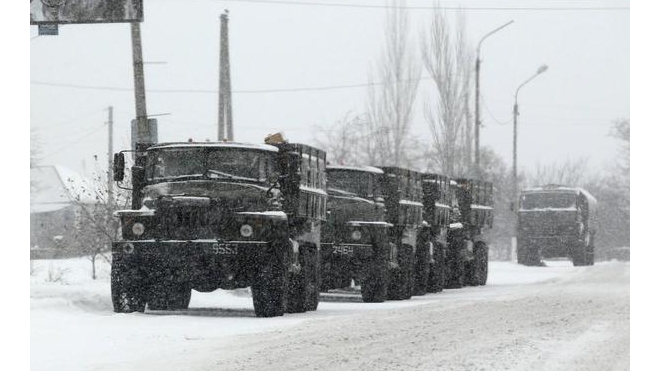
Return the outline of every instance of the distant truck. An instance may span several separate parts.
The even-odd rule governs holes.
[[[493,225],[493,185],[489,182],[461,178],[450,181],[450,192],[455,193],[449,197],[455,197],[457,208],[454,220],[448,231],[448,245],[446,261],[447,278],[445,282],[447,288],[458,288],[468,285],[485,285],[488,277],[488,245],[489,233]]]
[[[285,312],[300,312],[317,309],[320,285],[319,268],[320,231],[326,216],[325,152],[306,145],[277,142],[269,144],[245,144],[228,142],[179,143],[137,144],[136,162],[132,168],[132,209],[116,212],[121,220],[121,239],[112,245],[111,292],[114,311],[119,312],[145,311],[145,307],[156,310],[184,309],[188,307],[192,289],[202,292],[209,292],[219,288],[228,289],[251,287],[255,312],[258,317],[280,316]],[[114,180],[124,180],[124,155],[120,153],[115,155]]]
[[[389,230],[389,238],[391,249],[391,262],[389,273],[388,299],[395,300],[401,300],[410,299],[413,293],[415,274],[415,258],[418,241],[418,234],[423,227],[422,178],[421,173],[408,169],[396,167],[378,167],[385,173],[380,176],[380,185],[385,203],[385,221],[393,225]]]
[[[580,188],[557,185],[545,185],[545,186],[524,190],[519,198],[517,237],[517,258],[519,263],[525,265],[541,265],[542,258],[566,257],[570,258],[575,266],[594,265],[595,239],[597,223],[597,200],[585,190]]]
[[[449,231],[452,226],[454,208],[458,208],[455,194],[448,178],[439,174],[423,173],[422,180],[423,225],[418,235],[417,247],[415,256],[414,295],[423,295],[427,293],[434,293],[442,291],[445,285],[447,251]],[[452,227],[457,228],[456,223]]]
[[[382,302],[387,299],[389,271],[391,260],[391,251],[389,239],[390,231],[393,225],[385,221],[385,205],[379,181],[383,171],[377,168],[368,166],[328,166],[326,168],[327,173],[328,209],[327,221],[322,228],[321,258],[322,264],[321,274],[322,278],[321,291],[350,287],[352,281],[360,285],[363,302]]]

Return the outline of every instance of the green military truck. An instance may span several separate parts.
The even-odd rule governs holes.
[[[261,144],[245,144],[229,142],[187,142],[150,144],[138,143],[135,164],[131,169],[132,209],[116,212],[121,221],[121,239],[112,245],[111,294],[115,312],[182,309],[188,308],[192,289],[202,292],[224,289],[251,287],[255,312],[258,317],[280,316],[284,313],[300,312],[317,309],[319,294],[319,255],[321,226],[326,216],[325,152],[306,145],[285,143]],[[124,154],[119,152],[115,157],[114,179],[119,182],[124,179]]]
[[[517,237],[517,258],[519,263],[525,265],[542,265],[542,258],[569,257],[575,266],[594,265],[595,239],[597,223],[597,200],[585,190],[578,188],[551,184],[545,186],[527,189],[522,192],[519,199]]]
[[[488,273],[488,246],[487,242],[493,221],[493,183],[462,178],[450,181],[450,192],[454,192],[458,206],[454,221],[450,226],[448,233],[448,246],[446,260],[447,275],[445,283],[447,288],[458,288],[468,285],[486,285]]]
[[[352,280],[360,285],[362,300],[366,302],[382,302],[387,299],[388,277],[391,252],[388,237],[392,224],[385,222],[385,205],[380,186],[379,178],[384,173],[380,169],[368,166],[328,166],[326,167],[328,196],[327,207],[328,212],[327,221],[322,228],[321,258],[322,262],[322,291],[349,287]]]
[[[403,300],[411,298],[414,285],[414,265],[418,236],[423,224],[422,215],[423,210],[422,197],[422,178],[420,173],[404,168],[383,166],[379,168],[385,173],[380,176],[380,187],[382,191],[385,203],[385,221],[393,225],[389,230],[389,238],[391,250],[391,262],[389,276],[388,299],[395,300]]]
[[[425,172],[422,176],[423,206],[423,225],[418,236],[415,261],[415,276],[414,295],[423,295],[427,293],[434,293],[442,291],[445,285],[447,246],[448,233],[452,222],[453,208],[457,207],[455,194],[450,185],[450,180],[444,176]]]

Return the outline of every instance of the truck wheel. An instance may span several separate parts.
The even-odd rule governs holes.
[[[586,241],[581,241],[576,244],[573,248],[571,254],[572,261],[574,266],[584,266],[588,264],[588,245],[590,242],[588,236]]]
[[[517,263],[523,265],[529,265],[527,261],[527,249],[519,242],[516,247],[516,251]]]
[[[434,245],[433,257],[434,263],[430,264],[429,275],[427,289],[427,293],[435,293],[440,292],[444,289],[445,273],[445,253],[444,255],[445,248],[445,244]]]
[[[373,303],[382,302],[387,299],[388,283],[388,268],[389,246],[387,243],[375,243],[372,258],[367,264],[365,270],[366,270],[363,281],[361,284],[361,293],[363,302]]]
[[[447,272],[447,276],[445,288],[452,289],[462,288],[465,283],[465,267],[466,265],[461,255],[461,251],[455,247],[451,247],[448,251],[447,264],[448,271]]]
[[[413,271],[413,295],[418,296],[425,295],[427,291],[430,268],[429,264],[430,258],[430,246],[431,242],[425,233],[425,238],[418,238],[419,243],[417,245],[415,256]]]
[[[150,310],[176,310],[187,309],[189,305],[191,297],[191,290],[188,284],[161,282],[151,286],[148,302],[148,306]]]
[[[288,288],[287,292],[286,309],[286,313],[302,313],[306,311],[308,307],[313,306],[312,299],[314,290],[318,290],[318,281],[312,282],[319,275],[314,273],[318,271],[318,265],[315,265],[315,254],[312,254],[310,250],[316,248],[308,245],[301,245],[299,255],[300,272],[294,273],[289,273]],[[318,305],[318,294],[316,294],[317,305]]]
[[[111,296],[114,312],[121,313],[144,312],[146,303],[145,296],[144,280],[138,266],[126,264],[121,257],[117,258],[113,257],[111,268]]]
[[[281,264],[275,259],[271,258],[268,262],[261,266],[257,273],[251,289],[255,313],[257,317],[273,317],[284,315],[286,290],[287,285],[286,278],[286,270],[283,264]]]
[[[477,242],[475,250],[475,265],[476,271],[473,277],[476,281],[475,280],[476,285],[485,285],[487,281],[488,273],[488,246],[483,242]]]
[[[587,265],[594,265],[595,257],[595,244],[594,237],[595,236],[591,235],[590,242],[588,249],[587,258]]]
[[[308,311],[316,311],[318,306],[320,293],[320,274],[319,270],[320,266],[320,255],[318,249],[312,246],[304,250],[305,254],[304,259],[306,264],[303,271],[306,276],[306,296],[304,309]]]
[[[410,299],[412,295],[412,285],[413,275],[412,277],[414,255],[412,246],[405,244],[399,247],[397,257],[398,267],[392,270],[390,276],[390,280],[388,290],[388,299],[393,300],[403,300]]]

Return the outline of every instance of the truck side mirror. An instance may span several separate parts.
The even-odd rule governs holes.
[[[125,161],[124,154],[120,152],[121,153],[116,153],[114,154],[113,165],[113,177],[114,181],[118,181],[119,182],[123,181],[123,180],[125,176]]]

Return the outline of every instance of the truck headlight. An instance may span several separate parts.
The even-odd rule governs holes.
[[[240,228],[240,232],[241,236],[246,237],[251,237],[253,234],[253,229],[251,225],[247,224],[243,224]]]
[[[361,232],[358,230],[354,230],[351,234],[351,238],[354,240],[360,240],[362,236]]]
[[[132,229],[133,234],[137,236],[141,236],[145,232],[145,228],[144,224],[140,223],[141,222],[137,222],[133,224]]]

